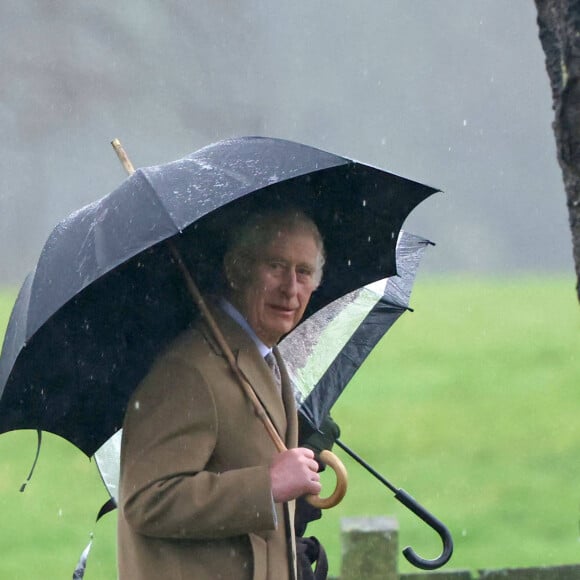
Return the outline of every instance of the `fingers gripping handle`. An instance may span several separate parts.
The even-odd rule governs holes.
[[[426,570],[433,570],[439,568],[448,562],[452,555],[453,551],[453,543],[451,535],[446,526],[422,506],[410,495],[402,489],[398,489],[394,497],[408,508],[438,533],[443,543],[443,550],[441,554],[437,559],[429,560],[419,557],[411,547],[407,547],[403,550],[403,554],[410,563],[418,568]]]
[[[306,499],[313,507],[321,509],[327,509],[335,506],[342,500],[347,490],[348,475],[345,467],[341,460],[336,455],[330,451],[325,449],[320,454],[320,459],[335,472],[336,478],[336,486],[332,494],[326,498],[322,498],[318,495],[308,495]]]

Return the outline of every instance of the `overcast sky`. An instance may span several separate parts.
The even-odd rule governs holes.
[[[242,0],[236,3],[133,0],[125,2],[79,3],[73,0],[24,0],[0,5],[0,126],[2,133],[0,164],[0,282],[19,283],[34,263],[50,230],[71,211],[110,192],[125,178],[108,142],[119,136],[137,166],[157,164],[179,158],[213,141],[232,136],[258,134],[292,139],[393,171],[445,190],[416,209],[405,227],[438,243],[423,265],[425,272],[495,274],[535,272],[573,272],[571,245],[561,173],[556,161],[550,90],[538,33],[534,3],[528,0],[438,0],[298,1],[272,4],[269,0]]]

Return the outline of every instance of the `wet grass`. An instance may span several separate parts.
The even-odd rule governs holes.
[[[448,525],[455,540],[455,552],[448,568],[477,568],[575,563],[580,560],[579,522],[580,514],[580,312],[572,279],[520,279],[502,283],[488,280],[418,279],[412,302],[415,312],[404,315],[367,361],[334,409],[334,415],[342,430],[342,439],[396,485],[406,490]],[[33,461],[36,438],[32,431],[0,435],[0,506],[3,516],[0,526],[0,577],[20,579],[69,577],[91,530],[96,536],[86,575],[87,580],[115,578],[115,516],[110,514],[94,526],[95,513],[107,497],[94,465],[71,445],[47,434],[37,470],[25,494],[17,492]],[[400,547],[410,545],[423,557],[434,558],[440,551],[439,537],[395,500],[390,492],[338,450],[350,472],[350,489],[344,501],[307,530],[320,538],[329,553],[332,574],[338,574],[340,517],[366,515],[394,515],[400,522]],[[0,299],[0,334],[5,326],[14,295],[5,292]],[[411,572],[411,567],[401,558],[400,569]]]

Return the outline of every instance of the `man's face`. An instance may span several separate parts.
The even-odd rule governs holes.
[[[257,257],[247,283],[234,297],[234,301],[260,339],[268,346],[274,346],[281,337],[292,330],[301,320],[312,293],[316,287],[316,273],[319,251],[311,233],[302,230],[290,231],[282,230],[277,236]]]

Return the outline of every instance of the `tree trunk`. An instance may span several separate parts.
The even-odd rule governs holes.
[[[562,169],[569,213],[569,220],[572,233],[573,255],[575,264],[577,281],[577,294],[580,302],[580,0],[535,0],[538,13],[538,22],[540,39],[546,56],[546,65],[551,84],[555,117],[553,125],[556,141],[559,162]]]

